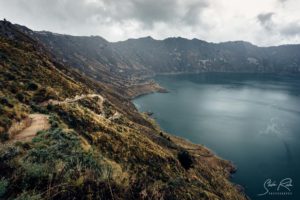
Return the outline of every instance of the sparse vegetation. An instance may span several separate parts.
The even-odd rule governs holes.
[[[52,89],[48,87],[44,88],[41,88],[35,92],[32,100],[35,102],[40,103],[44,102],[50,99],[59,99],[59,98],[53,89]]]
[[[80,193],[85,191],[82,187],[86,184],[94,184],[95,186],[111,178],[106,176],[110,170],[109,164],[106,164],[102,157],[91,151],[84,151],[81,146],[81,142],[78,136],[75,132],[65,132],[59,128],[51,128],[50,130],[40,132],[37,137],[34,138],[32,143],[27,147],[23,145],[17,148],[12,147],[2,150],[1,155],[1,166],[12,171],[8,174],[1,169],[0,175],[5,177],[11,174],[18,175],[16,179],[11,180],[14,186],[9,188],[10,192],[16,192],[21,191],[20,199],[29,197],[30,195],[35,194],[35,190],[40,191],[42,196],[48,198],[59,191],[58,197],[68,196],[72,194],[77,197],[86,195]],[[5,178],[0,181],[0,192],[4,190],[8,184]],[[21,153],[22,157],[16,157]],[[21,184],[16,188],[16,184]]]

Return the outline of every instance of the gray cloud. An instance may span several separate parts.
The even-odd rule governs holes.
[[[296,22],[293,22],[281,28],[280,33],[281,35],[289,37],[300,36],[300,24]]]
[[[14,23],[19,23],[35,30],[46,30],[54,32],[76,35],[99,35],[111,41],[124,40],[128,38],[132,38],[143,37],[149,35],[157,39],[162,39],[167,37],[178,36],[189,38],[196,38],[216,42],[232,40],[247,40],[254,43],[262,45],[272,45],[286,43],[294,43],[299,42],[297,37],[298,27],[297,23],[291,24],[299,18],[300,1],[296,0],[271,0],[267,1],[255,0],[247,0],[243,1],[231,0],[121,0],[0,0],[0,18],[6,18]],[[269,9],[273,12],[266,13]]]
[[[116,19],[121,21],[130,19],[137,20],[141,23],[147,27],[152,27],[154,23],[159,22],[172,22],[176,20],[176,14],[178,9],[177,6],[177,1],[173,2],[172,0],[164,0],[162,1],[158,0],[148,1],[136,0],[133,0],[129,1],[128,6],[124,8],[123,6],[119,4],[115,4],[121,12],[115,13],[115,17]]]
[[[0,5],[4,4],[11,12],[18,14],[21,18],[24,17],[24,18],[32,16],[34,21],[41,21],[47,19],[49,23],[59,23],[60,25],[64,25],[64,23],[71,25],[74,25],[74,23],[83,23],[91,17],[99,15],[100,13],[104,13],[104,8],[100,6],[96,3],[85,1],[80,1],[62,0],[64,1],[56,0],[49,1],[45,0],[11,0],[4,3],[4,0],[0,0]],[[6,10],[3,11],[6,12]]]
[[[277,0],[281,3],[285,3],[290,0]]]
[[[262,26],[267,30],[269,31],[273,29],[274,24],[272,20],[272,17],[276,14],[272,12],[268,12],[270,13],[262,13],[257,16],[257,19]]]
[[[60,22],[61,24],[65,22],[78,23],[83,23],[87,21],[91,21],[101,23],[123,23],[130,19],[139,22],[144,27],[152,28],[154,24],[159,22],[172,24],[173,23],[181,23],[185,25],[192,25],[201,22],[200,17],[201,11],[208,6],[207,0],[187,0],[185,4],[180,0],[131,0],[123,1],[101,0],[50,0],[12,0],[4,2],[6,0],[0,0],[0,5],[5,4],[13,9],[23,8],[19,13],[38,15],[42,18],[46,17],[54,21]]]
[[[266,30],[273,33],[274,34],[275,33],[284,37],[291,37],[300,36],[300,25],[298,21],[290,22],[286,24],[279,24],[273,21],[272,17],[276,14],[272,12],[268,12],[270,13],[262,13],[257,16],[257,19],[262,27]],[[286,0],[279,0],[282,1],[288,1]]]
[[[154,24],[159,22],[171,24],[176,24],[180,23],[186,25],[193,25],[201,22],[200,16],[203,9],[205,9],[208,5],[208,0],[200,0],[196,1],[192,0],[185,1],[184,5],[181,0],[153,0],[149,1],[145,0],[129,0],[125,2],[127,3],[122,3],[114,1],[104,1],[105,13],[110,16],[115,20],[119,22],[123,22],[127,20],[135,20],[141,23],[143,27],[147,27],[151,28]]]
[[[187,9],[187,11],[184,15],[183,20],[184,22],[190,25],[195,25],[201,22],[202,22],[202,20],[200,16],[202,12],[205,8],[209,6],[208,2],[204,1],[198,1],[198,2],[190,4]]]

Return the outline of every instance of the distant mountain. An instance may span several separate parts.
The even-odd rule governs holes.
[[[162,131],[155,122],[146,115],[138,112],[130,101],[130,97],[147,91],[153,91],[155,83],[131,78],[123,75],[131,70],[138,72],[153,70],[149,68],[134,68],[115,46],[99,37],[74,37],[42,32],[36,33],[22,26],[14,25],[6,21],[0,21],[0,166],[0,199],[33,199],[38,200],[47,199],[51,200],[96,199],[132,200],[139,199],[215,199],[242,200],[246,198],[241,189],[227,179],[236,168],[228,161],[222,160],[202,145],[197,145]]]
[[[168,38],[164,40],[156,40],[150,37],[135,39],[131,39],[124,41],[111,43],[100,37],[84,37],[61,35],[48,32],[31,32],[40,42],[48,46],[53,54],[64,62],[92,77],[99,80],[110,82],[113,77],[115,82],[121,85],[126,81],[133,80],[137,81],[142,78],[160,74],[192,73],[211,72],[242,72],[273,73],[300,73],[300,45],[286,45],[274,47],[259,47],[247,42],[241,41],[218,43],[210,43],[196,39],[190,40],[182,38]],[[107,81],[107,74],[110,78]],[[130,81],[125,84],[130,85]],[[122,78],[123,82],[119,83]]]
[[[129,60],[133,66],[140,66],[141,70],[146,69],[156,74],[165,73],[183,73],[206,72],[259,72],[263,73],[276,72],[300,72],[300,45],[290,45],[275,47],[268,47],[266,48],[258,47],[247,42],[240,41],[215,44],[195,39],[191,40],[180,38],[168,38],[164,40],[156,40],[148,37],[139,39],[132,39],[122,42],[112,43],[112,45],[118,52]]]

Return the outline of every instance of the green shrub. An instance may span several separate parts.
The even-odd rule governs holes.
[[[19,92],[16,96],[16,97],[20,102],[24,102],[25,98],[24,94],[20,93]]]
[[[48,114],[49,112],[47,109],[41,106],[36,105],[38,104],[32,103],[31,104],[31,110],[32,108],[33,112],[36,112],[44,114]]]
[[[38,85],[36,83],[32,82],[30,82],[29,84],[28,82],[27,89],[27,90],[34,91],[38,89]]]
[[[49,122],[51,126],[51,128],[58,128],[59,126],[58,118],[54,115],[52,113],[49,118]],[[48,107],[47,108],[48,110]]]
[[[0,133],[0,140],[1,142],[5,142],[5,141],[9,140],[9,134],[6,132],[2,133]]]
[[[26,162],[41,164],[39,165],[45,164],[48,166],[50,171],[55,168],[55,167],[58,162],[62,162],[67,173],[65,174],[66,178],[71,177],[73,172],[76,174],[81,173],[80,171],[74,172],[74,169],[82,170],[82,172],[89,170],[94,172],[97,176],[101,176],[101,166],[98,161],[102,161],[100,157],[96,157],[93,153],[83,151],[79,138],[73,133],[65,133],[62,129],[58,128],[53,128],[47,131],[44,131],[37,135],[33,141],[36,147],[28,151],[28,155],[24,158]]]
[[[2,97],[1,99],[0,97],[0,104],[1,104],[10,108],[14,107],[13,106],[9,101],[7,98]]]
[[[16,78],[13,74],[7,73],[5,74],[8,81],[9,79],[11,81],[16,79]]]
[[[24,191],[26,192],[21,193],[15,200],[41,200],[43,199],[40,194],[31,193]]]
[[[1,149],[0,150],[0,163],[6,162],[12,159],[20,153],[20,149],[17,147],[13,146],[9,146],[9,147]]]
[[[182,150],[184,151],[180,151],[178,154],[178,159],[180,162],[183,168],[185,168],[187,170],[191,168],[193,164],[193,159],[191,155],[190,155],[188,151]]]
[[[47,108],[49,111],[53,111],[54,110],[54,106],[51,104],[49,104],[48,103]]]
[[[9,90],[12,91],[10,92],[14,94],[17,93],[20,89],[20,87],[18,85],[14,84],[12,85],[10,85]]]
[[[21,169],[18,170],[23,173],[22,182],[22,187],[25,189],[30,189],[38,187],[36,186],[41,186],[47,183],[48,181],[48,174],[49,170],[47,165],[45,164],[41,164],[33,163],[25,161],[21,163]]]
[[[40,103],[46,101],[50,99],[57,99],[59,98],[55,92],[51,88],[47,87],[48,88],[39,88],[34,94],[33,98],[32,98],[34,102],[36,102]]]
[[[0,179],[0,197],[1,197],[6,193],[7,187],[9,183],[8,182],[5,178],[1,178],[3,179]]]
[[[65,132],[61,128],[53,128],[38,132],[37,136],[32,141],[27,147],[22,147],[20,143],[18,146],[8,147],[5,150],[0,148],[0,164],[0,176],[4,176],[13,174],[17,175],[11,181],[7,194],[12,192],[16,195],[18,200],[33,199],[47,199],[54,195],[58,194],[57,199],[73,196],[78,196],[78,200],[86,196],[86,192],[90,191],[90,187],[94,187],[95,190],[106,190],[100,187],[100,184],[106,181],[108,177],[105,176],[105,172],[112,168],[104,161],[101,155],[92,151],[85,151],[82,147],[78,133],[74,132]],[[49,194],[43,193],[52,187],[52,189]],[[44,195],[38,195],[31,191],[37,191]],[[55,116],[51,116],[51,120],[56,121]],[[21,190],[24,193],[20,194]],[[3,168],[4,164],[7,165]]]
[[[4,129],[8,130],[12,123],[12,120],[10,118],[6,117],[4,117],[0,116],[0,126],[4,127]]]

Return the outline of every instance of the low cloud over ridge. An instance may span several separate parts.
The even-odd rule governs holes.
[[[14,23],[22,24],[36,30],[47,30],[55,32],[76,35],[99,35],[111,41],[115,41],[122,40],[150,35],[158,39],[174,36],[178,36],[190,38],[196,38],[216,42],[232,40],[246,40],[259,45],[275,45],[287,43],[300,43],[299,32],[299,24],[300,16],[298,11],[300,8],[300,2],[296,0],[248,0],[244,1],[236,0],[133,0],[122,1],[112,0],[24,0],[0,0],[0,17],[9,19]]]

